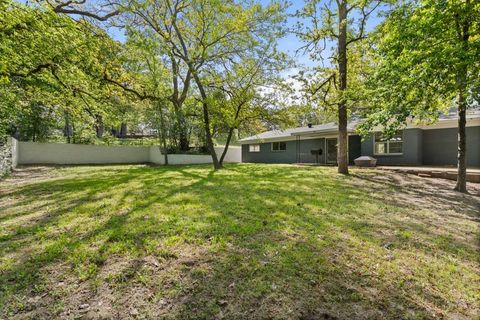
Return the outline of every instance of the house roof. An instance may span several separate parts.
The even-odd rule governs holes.
[[[333,122],[324,124],[316,125],[302,127],[290,128],[282,130],[274,130],[268,131],[239,140],[240,143],[244,143],[256,141],[261,141],[265,140],[268,141],[275,140],[283,138],[291,138],[297,136],[303,136],[313,134],[327,134],[329,133],[334,134],[338,132],[338,125]],[[353,133],[355,127],[358,122],[352,123],[349,124],[347,129],[349,133]]]
[[[333,122],[324,124],[292,128],[267,131],[262,133],[244,138],[238,141],[242,144],[245,144],[255,142],[288,140],[294,140],[298,136],[306,137],[311,136],[334,134],[338,133],[338,125]],[[407,124],[407,128],[416,128],[429,129],[449,127],[456,127],[458,118],[457,114],[445,114],[447,115],[442,115],[437,123],[430,125],[419,125],[411,123]],[[475,124],[480,121],[480,110],[467,114],[467,124],[475,122]],[[356,126],[362,121],[353,121],[348,124],[347,129],[348,133],[354,133]]]

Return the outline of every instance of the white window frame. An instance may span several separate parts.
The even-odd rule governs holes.
[[[376,140],[376,136],[382,132],[375,132],[373,135],[373,152],[375,156],[392,156],[403,155],[404,139],[403,135],[403,131],[398,132],[401,134],[402,138],[401,142],[402,144],[402,152],[398,153],[399,152],[396,153],[390,152],[390,144],[391,140],[387,140],[382,142],[377,142]],[[386,144],[386,152],[384,153],[378,153],[376,152],[377,148],[376,147],[377,143],[381,144],[379,143]],[[394,143],[397,143],[401,141],[399,141],[394,141]]]
[[[271,151],[274,152],[285,152],[287,148],[287,143],[284,141],[280,141],[276,142],[271,142]],[[274,147],[273,147],[275,143],[278,143],[279,144],[279,148],[278,150],[274,150]],[[285,149],[283,150],[280,149],[280,144],[283,143],[285,144]]]
[[[257,153],[260,152],[260,144],[249,144],[249,152],[253,153]]]

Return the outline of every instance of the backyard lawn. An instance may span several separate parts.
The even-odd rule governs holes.
[[[282,165],[238,164],[214,173],[209,165],[160,167],[142,166],[104,166],[52,168],[41,167],[20,169],[14,176],[0,181],[0,319],[121,319],[125,318],[154,319],[422,319],[438,318],[469,319],[478,317],[480,301],[479,233],[480,217],[480,185],[469,184],[470,195],[461,195],[451,191],[454,181],[423,178],[391,172],[352,169],[352,176],[337,175],[336,168]]]

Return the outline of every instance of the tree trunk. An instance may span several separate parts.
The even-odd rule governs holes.
[[[179,148],[182,151],[188,151],[189,149],[188,128],[186,122],[185,117],[181,109],[181,106],[178,101],[174,101],[173,104],[175,112],[177,123],[178,134]]]
[[[233,134],[234,128],[232,127],[230,127],[225,146],[219,161],[220,165],[223,166],[223,162],[226,155],[228,151],[229,145]]]
[[[458,96],[458,143],[457,166],[457,181],[454,190],[465,193],[467,192],[466,183],[466,102],[463,89],[461,89]]]
[[[95,114],[95,124],[96,134],[97,138],[102,138],[104,133],[104,127],[103,118],[102,116],[97,114],[96,116]]]
[[[465,96],[467,92],[467,85],[468,65],[464,63],[464,64],[460,70],[457,80],[458,92],[458,143],[457,166],[457,181],[454,190],[465,193],[467,193],[466,180],[466,128],[466,116],[467,102]],[[470,30],[471,22],[463,17],[457,16],[458,19],[464,20],[457,24],[457,25],[462,27],[458,31],[459,39],[464,50],[464,52],[469,52]],[[468,9],[470,5],[470,0],[466,0],[465,3]]]
[[[20,134],[21,136],[20,128],[16,126],[14,126],[12,134],[12,138],[13,137],[18,140],[20,140]]]
[[[120,138],[126,138],[128,131],[127,123],[123,122],[121,124],[119,135]]]
[[[171,62],[173,92],[171,97],[171,101],[174,107],[177,123],[177,130],[179,145],[178,145],[181,151],[188,151],[189,149],[188,129],[186,123],[184,114],[182,108],[182,106],[187,96],[188,90],[190,85],[191,77],[191,70],[189,69],[183,83],[183,88],[180,94],[179,85],[179,65],[173,55],[170,56]]]
[[[194,78],[201,95],[202,99],[203,116],[205,131],[206,143],[211,155],[214,169],[220,169],[224,166],[219,162],[214,146],[210,129],[210,123],[208,110],[208,106],[206,101],[207,99],[206,93],[200,79],[196,73],[194,73]]]
[[[67,139],[67,143],[71,144],[71,138],[73,134],[73,130],[72,126],[70,122],[70,117],[67,111],[64,113],[65,119],[65,123],[63,131],[64,135]]]
[[[230,127],[226,142],[225,147],[222,153],[220,160],[220,165],[224,166],[223,165],[223,162],[226,155],[227,154],[230,142],[235,128],[233,127],[234,126]],[[238,106],[236,110],[234,119],[235,123],[238,119],[240,114],[240,112],[245,102],[241,102]]]
[[[346,0],[341,0],[338,8],[339,12],[338,52],[339,89],[341,96],[341,100],[338,106],[338,127],[339,131],[338,136],[338,151],[337,156],[338,168],[338,172],[344,174],[348,174],[348,139],[347,126],[348,118],[346,102],[344,95],[347,88],[347,4]]]
[[[181,119],[179,123],[179,146],[181,151],[187,151],[190,149],[189,145],[188,132],[187,123],[186,125],[185,119],[182,114],[182,116]]]
[[[162,107],[160,103],[159,102],[157,106],[160,118],[160,127],[158,131],[159,135],[159,140],[163,147],[163,153],[160,149],[164,156],[164,166],[168,165],[168,155],[167,148],[165,124],[163,112]]]
[[[74,145],[76,142],[76,133],[75,126],[75,122],[72,121],[71,126],[72,124],[72,141]]]

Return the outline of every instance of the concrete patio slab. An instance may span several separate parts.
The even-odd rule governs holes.
[[[423,177],[444,178],[444,179],[455,180],[457,179],[457,169],[454,167],[445,167],[423,166],[379,166],[376,168],[383,170],[387,170],[406,173],[413,174]],[[475,183],[480,183],[480,168],[474,167],[476,168],[467,168],[467,181]]]

